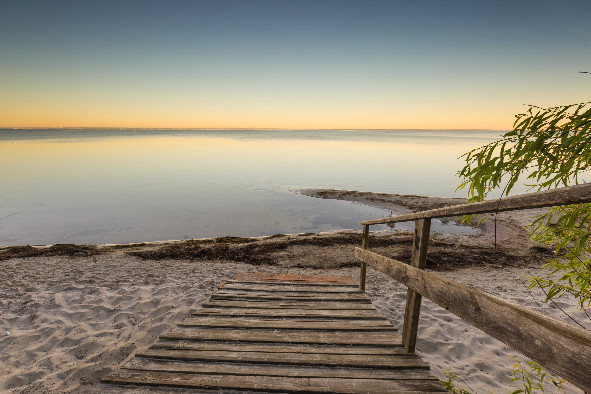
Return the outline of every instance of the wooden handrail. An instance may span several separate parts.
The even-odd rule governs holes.
[[[428,218],[434,218],[486,213],[510,211],[515,210],[540,208],[561,205],[567,205],[591,202],[591,183],[583,184],[543,191],[519,195],[498,199],[469,204],[464,204],[391,217],[359,222],[362,225],[370,225],[411,221]]]
[[[419,294],[453,313],[469,323],[544,366],[586,392],[591,392],[591,375],[588,370],[591,365],[591,333],[588,331],[522,306],[404,263],[360,248],[355,248],[355,257],[367,264],[393,278]]]
[[[564,378],[571,383],[587,392],[591,392],[591,375],[587,374],[591,362],[591,333],[529,309],[436,275],[424,271],[431,218],[520,210],[591,202],[591,183],[584,184],[470,204],[464,204],[386,218],[359,222],[363,225],[362,248],[355,248],[355,257],[361,260],[360,289],[365,291],[366,268],[368,264],[408,286],[403,327],[403,343],[407,352],[414,352],[420,311],[421,297],[426,297],[468,322]],[[416,220],[411,265],[368,251],[369,225],[400,222]]]

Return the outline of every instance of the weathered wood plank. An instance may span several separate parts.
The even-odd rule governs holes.
[[[215,295],[242,296],[272,298],[286,298],[290,299],[294,298],[298,299],[302,298],[315,300],[320,299],[343,300],[352,299],[356,300],[360,299],[367,300],[367,296],[362,292],[359,291],[355,292],[349,292],[345,293],[339,292],[301,292],[283,291],[279,290],[275,291],[261,291],[239,290],[221,288],[218,292],[214,293]]]
[[[499,212],[547,207],[559,205],[565,205],[591,202],[591,183],[584,184],[525,194],[469,204],[465,204],[435,209],[391,217],[360,222],[361,225],[369,225],[410,221],[427,218],[435,218],[485,213]]]
[[[311,284],[322,284],[355,285],[352,277],[348,276],[320,275],[316,274],[312,275],[298,274],[288,274],[252,272],[250,273],[241,273],[237,275],[236,280],[241,281],[253,281],[276,282],[284,283],[287,282],[293,282]]]
[[[386,347],[335,345],[324,345],[292,344],[279,343],[271,344],[259,344],[235,342],[226,343],[222,342],[199,342],[179,340],[174,340],[160,339],[157,343],[150,347],[154,349],[174,349],[204,351],[233,351],[256,352],[282,353],[323,354],[345,354],[354,355],[358,354],[379,355],[392,355],[407,354],[402,345]]]
[[[355,302],[324,302],[321,304],[311,301],[299,301],[301,302],[289,301],[285,302],[279,301],[237,301],[213,300],[205,303],[202,306],[206,308],[241,308],[264,309],[310,309],[333,310],[375,310],[372,304]]]
[[[289,318],[304,318],[308,317],[312,318],[325,317],[329,317],[333,319],[349,319],[353,320],[358,319],[384,319],[374,308],[363,310],[352,310],[348,309],[340,310],[318,309],[318,304],[312,309],[307,309],[287,308],[281,309],[245,308],[221,308],[213,307],[203,308],[192,313],[195,316],[209,315],[214,316],[272,316]]]
[[[591,375],[588,370],[591,363],[591,333],[585,330],[568,324],[551,317],[459,283],[360,248],[355,248],[356,257],[414,290],[468,322],[562,377],[584,391],[591,392]]]
[[[371,302],[365,295],[353,294],[339,295],[317,294],[301,294],[287,293],[283,294],[259,293],[226,293],[219,291],[221,292],[212,294],[210,300],[240,300],[247,301],[251,300],[278,301],[312,301],[321,303],[324,302],[348,302],[371,303]]]
[[[416,340],[418,329],[421,301],[421,295],[415,291],[409,288],[407,291],[405,311],[403,325],[402,341],[405,348],[409,353],[415,352]],[[413,246],[410,265],[419,269],[424,269],[426,265],[427,255],[427,250],[429,238],[431,219],[421,219],[416,221],[415,228]]]
[[[287,329],[294,330],[359,331],[397,331],[387,320],[357,320],[348,322],[329,320],[319,321],[288,319],[268,319],[236,318],[202,317],[186,318],[179,326],[184,327],[201,327],[257,329]]]
[[[285,281],[273,281],[235,280],[227,280],[221,287],[223,287],[228,284],[247,285],[254,285],[277,286],[288,286],[299,287],[330,288],[337,287],[342,288],[346,288],[355,290],[358,286],[354,284],[338,283],[305,282]]]
[[[318,377],[332,378],[367,379],[410,380],[437,380],[437,378],[430,374],[429,370],[421,369],[404,370],[398,369],[379,369],[343,367],[307,367],[252,364],[236,364],[202,363],[195,361],[190,363],[165,360],[142,358],[134,358],[123,367],[128,369],[167,372],[195,373],[229,375],[256,376]]]
[[[194,340],[201,341],[231,341],[254,342],[295,343],[325,344],[371,346],[384,346],[401,345],[401,339],[400,335],[389,333],[381,333],[377,332],[370,335],[366,333],[344,332],[287,331],[289,330],[283,330],[279,332],[269,331],[229,330],[231,329],[191,329],[183,330],[178,328],[168,333],[161,336],[161,338],[168,339]]]
[[[439,381],[430,374],[428,365],[416,355],[407,353],[390,323],[378,314],[367,297],[353,286],[337,292],[335,287],[317,292],[306,283],[302,286],[228,285],[215,296],[230,296],[251,297],[251,300],[210,300],[205,307],[195,312],[172,331],[161,336],[156,344],[139,353],[113,376],[102,379],[104,383],[150,386],[162,390],[169,387],[223,390],[295,392],[421,392],[444,391]],[[350,296],[361,296],[352,301]]]
[[[309,366],[331,366],[365,368],[412,369],[429,369],[428,364],[424,363],[418,356],[405,354],[393,355],[359,355],[337,354],[319,354],[248,352],[226,351],[200,351],[176,349],[147,349],[136,353],[136,357],[185,361],[217,362],[259,364],[275,364]]]
[[[398,393],[402,391],[414,392],[437,391],[445,391],[440,383],[430,380],[394,380],[364,379],[320,378],[311,378],[255,376],[211,375],[199,374],[180,374],[172,372],[162,372],[127,370],[121,370],[117,376],[110,376],[103,378],[102,383],[111,383],[132,385],[161,386],[184,388],[217,389],[254,390],[264,391],[321,393],[325,392],[358,393],[376,392],[383,393]]]
[[[365,292],[366,284],[366,277],[367,265],[365,262],[361,262],[360,269],[359,290]],[[363,225],[362,240],[362,246],[361,244],[362,249],[368,249],[369,233],[369,225]]]
[[[355,294],[360,293],[359,289],[356,287],[330,286],[296,286],[274,285],[257,285],[227,284],[220,289],[223,292],[261,292],[273,293],[278,292],[303,293],[320,294],[351,293]]]

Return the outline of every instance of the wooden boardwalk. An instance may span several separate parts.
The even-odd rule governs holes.
[[[103,378],[102,382],[111,385],[126,385],[203,390],[228,390],[266,392],[318,392],[361,393],[432,392],[445,391],[440,383],[429,371],[429,367],[417,355],[406,353],[396,329],[387,320],[380,316],[364,293],[360,291],[351,278],[292,275],[241,275],[234,281],[227,282],[199,309],[170,332],[160,337],[156,344],[135,354],[134,358],[110,376]]]

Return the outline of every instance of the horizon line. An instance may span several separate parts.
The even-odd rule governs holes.
[[[511,129],[471,128],[246,128],[219,128],[221,127],[211,128],[177,127],[173,128],[161,127],[105,127],[101,126],[93,127],[70,127],[66,126],[60,127],[8,127],[0,126],[0,130],[61,130],[65,129],[82,130],[171,130],[191,130],[202,131],[225,130],[237,130],[252,131],[256,130],[271,131],[507,131]]]

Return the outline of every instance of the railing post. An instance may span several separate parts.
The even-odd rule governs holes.
[[[406,351],[410,354],[415,352],[421,301],[422,295],[408,288],[407,293],[402,336],[402,341]],[[430,230],[431,218],[420,219],[415,222],[415,230],[412,254],[411,261],[411,265],[420,269],[424,269],[426,265],[427,249]]]
[[[359,287],[360,291],[365,291],[366,277],[366,272],[367,266],[365,262],[362,262],[360,268],[360,274]],[[362,248],[366,250],[368,247],[369,229],[369,225],[363,225],[362,244]]]

